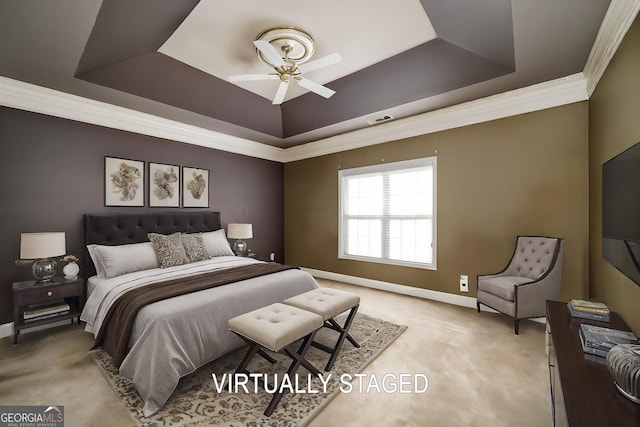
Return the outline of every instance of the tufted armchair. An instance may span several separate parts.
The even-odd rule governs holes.
[[[559,238],[528,236],[518,236],[514,253],[507,267],[499,273],[487,275],[479,275],[477,279],[477,308],[479,313],[481,304],[514,318],[514,332],[518,335],[519,320],[529,318],[546,316],[545,300],[558,300],[560,296],[562,269],[563,240]]]

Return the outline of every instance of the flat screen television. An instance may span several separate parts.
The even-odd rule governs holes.
[[[640,285],[640,143],[638,143],[603,164],[602,173],[602,229],[603,239],[602,248],[603,258],[628,277],[638,285]]]

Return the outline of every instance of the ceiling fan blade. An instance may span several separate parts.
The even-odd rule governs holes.
[[[317,94],[326,98],[330,98],[335,92],[335,91],[317,83],[305,78],[299,77],[297,79],[299,85]]]
[[[279,79],[279,76],[276,74],[245,74],[243,75],[237,75],[229,76],[228,78],[230,82],[252,81],[261,80],[268,80]]]
[[[284,98],[288,88],[288,82],[284,81],[282,81],[279,86],[275,96],[273,100],[272,104],[277,105],[281,104],[284,100]]]
[[[269,42],[262,40],[257,40],[253,42],[256,47],[264,56],[267,60],[269,62],[276,67],[280,67],[286,65],[283,59],[277,51]]]
[[[305,73],[321,68],[331,65],[335,64],[341,61],[341,56],[337,53],[333,53],[333,54],[311,61],[307,63],[301,64],[298,68],[301,73]]]

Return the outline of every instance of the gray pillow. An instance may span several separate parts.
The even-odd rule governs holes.
[[[221,229],[211,232],[207,232],[201,233],[204,243],[205,248],[211,257],[224,256],[233,256],[235,255],[230,246],[225,233],[225,229]]]
[[[204,246],[202,235],[198,234],[182,234],[181,239],[186,255],[190,262],[195,262],[210,259],[211,257]]]
[[[181,233],[174,233],[170,235],[165,235],[153,233],[149,233],[147,236],[154,246],[161,268],[166,268],[186,264],[189,262],[182,243]]]
[[[144,242],[144,243],[130,244],[113,246],[97,245],[88,245],[87,247],[95,266],[98,278],[111,278],[128,273],[156,268],[161,267],[151,242]]]

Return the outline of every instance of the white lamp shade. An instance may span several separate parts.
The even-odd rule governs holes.
[[[228,230],[227,237],[233,239],[247,239],[253,237],[252,232],[252,224],[241,224],[233,223],[228,225]]]
[[[48,232],[44,233],[21,233],[20,252],[20,259],[40,259],[52,257],[61,256],[66,253],[65,238],[65,232]]]

